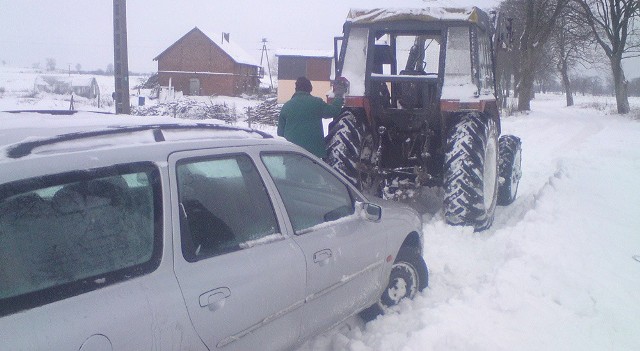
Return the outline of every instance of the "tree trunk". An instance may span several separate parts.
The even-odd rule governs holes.
[[[630,112],[630,107],[628,99],[627,84],[622,66],[621,65],[621,59],[613,57],[611,59],[611,63],[613,74],[616,100],[617,104],[617,110],[619,114],[625,114]]]
[[[573,106],[574,104],[573,93],[571,86],[571,84],[568,73],[568,67],[565,61],[560,67],[560,71],[562,78],[563,86],[565,91],[566,97],[566,105],[569,106]]]
[[[527,111],[531,110],[530,106],[530,102],[533,98],[533,88],[535,77],[535,68],[533,62],[533,50],[523,50],[520,62],[521,62],[520,77],[518,88],[518,111]]]
[[[520,39],[520,57],[518,93],[518,111],[530,111],[530,102],[532,98],[532,91],[535,77],[534,73],[535,69],[533,48],[531,42],[535,40],[532,38],[535,19],[534,18],[535,15],[534,0],[527,0],[525,4],[526,8],[525,27],[524,31]]]

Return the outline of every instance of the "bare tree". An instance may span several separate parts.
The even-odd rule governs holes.
[[[630,109],[628,98],[627,83],[622,65],[622,60],[628,57],[637,56],[640,52],[640,28],[634,27],[634,20],[640,16],[640,1],[636,0],[576,0],[584,12],[584,19],[594,34],[596,41],[604,51],[610,61],[613,77],[618,113],[623,114],[628,113]]]
[[[495,22],[496,28],[496,34],[494,38],[496,79],[499,90],[498,96],[501,100],[501,104],[503,108],[507,106],[507,98],[511,96],[512,86],[512,78],[517,75],[517,60],[519,56],[518,48],[514,41],[514,34],[523,32],[517,26],[518,22],[515,17],[517,16],[514,6],[514,1],[508,1],[502,3],[499,10],[496,14]]]
[[[48,71],[54,71],[56,68],[56,60],[53,58],[47,58],[46,61],[46,67]]]
[[[557,82],[557,78],[553,56],[549,43],[548,42],[540,53],[540,57],[535,67],[534,83],[537,84],[538,89],[533,89],[530,97],[534,100],[536,91],[537,92],[545,93],[549,91],[548,89],[553,87]]]
[[[533,86],[535,78],[536,66],[539,64],[545,44],[553,32],[557,18],[559,17],[569,0],[524,0],[522,4],[524,7],[524,29],[520,41],[520,81],[518,87],[518,111],[530,110],[530,102],[533,97]]]
[[[569,75],[569,71],[579,64],[583,66],[593,63],[593,36],[590,29],[585,27],[576,4],[572,2],[566,6],[556,22],[555,29],[550,39],[550,47],[553,53],[555,64],[557,69],[560,74],[566,97],[566,103],[568,107],[574,104],[572,84]]]

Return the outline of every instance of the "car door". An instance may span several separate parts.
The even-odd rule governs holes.
[[[211,152],[175,153],[168,159],[176,185],[172,190],[175,204],[173,208],[174,230],[181,234],[175,236],[175,270],[191,320],[196,330],[209,349],[241,350],[260,349],[268,350],[289,348],[298,340],[301,320],[301,308],[304,303],[305,271],[304,255],[289,236],[281,233],[282,214],[276,213],[262,179],[250,156],[244,153],[211,155]]]
[[[298,153],[263,153],[261,157],[271,176],[278,190],[286,209],[295,241],[303,250],[307,265],[307,286],[302,335],[303,339],[326,329],[376,300],[380,290],[383,265],[385,261],[386,234],[379,229],[379,223],[366,219],[360,215],[356,200],[363,201],[346,184],[317,161]]]

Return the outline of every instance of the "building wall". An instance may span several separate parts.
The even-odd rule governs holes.
[[[259,85],[259,80],[257,76],[257,67],[249,65],[238,64],[219,48],[202,32],[196,30],[190,32],[181,40],[176,43],[158,59],[158,81],[161,86],[169,86],[169,79],[176,91],[181,91],[186,95],[190,95],[190,79],[195,78],[200,80],[200,95],[220,95],[235,96],[245,92],[255,91]]]
[[[305,76],[312,82],[313,89],[311,94],[321,98],[326,101],[326,94],[331,90],[330,81],[332,62],[332,58],[322,57],[288,56],[278,56],[278,103],[283,103],[289,100],[295,91],[295,82],[298,77]]]
[[[160,86],[169,86],[169,81],[176,91],[181,91],[185,95],[190,95],[190,79],[195,78],[200,80],[200,95],[204,96],[213,95],[219,95],[232,96],[236,95],[236,79],[231,75],[215,75],[203,73],[173,72],[169,73],[165,72],[159,72],[158,79]]]

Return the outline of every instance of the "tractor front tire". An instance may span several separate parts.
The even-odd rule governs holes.
[[[498,134],[495,121],[490,118],[484,118],[479,112],[470,112],[457,116],[457,121],[450,131],[446,145],[444,185],[444,215],[447,222],[452,225],[473,226],[477,232],[490,227],[493,221],[495,207],[497,202],[498,176]]]
[[[509,205],[515,200],[520,179],[522,174],[521,167],[521,141],[518,137],[511,135],[504,135],[499,138],[499,175],[500,183],[498,189],[498,205],[503,206]]]

